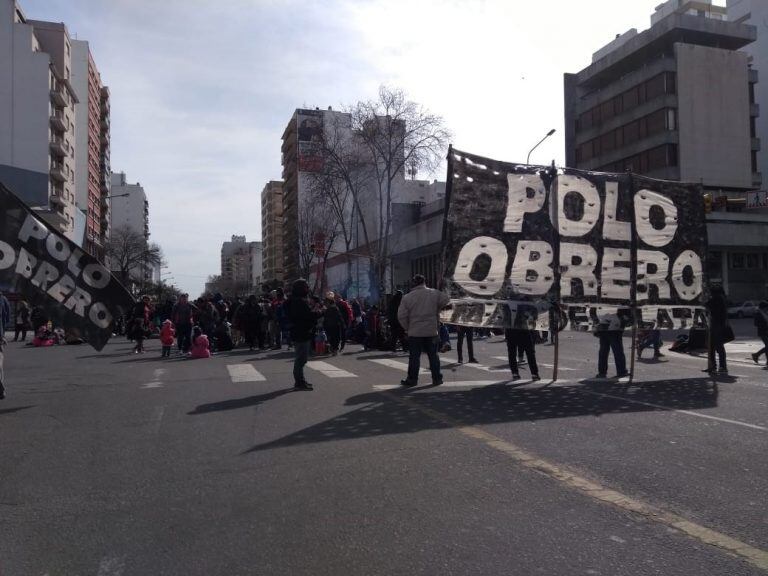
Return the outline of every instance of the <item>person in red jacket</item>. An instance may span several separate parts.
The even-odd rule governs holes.
[[[162,357],[170,357],[171,353],[171,349],[175,340],[175,329],[171,320],[167,318],[163,323],[160,333],[160,338],[162,346]]]
[[[190,351],[190,357],[194,359],[211,358],[210,345],[208,338],[197,325],[192,330],[192,345]]]

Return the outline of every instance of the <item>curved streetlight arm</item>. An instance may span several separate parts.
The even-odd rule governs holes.
[[[549,137],[555,133],[556,129],[553,128],[530,150],[527,156],[526,163],[527,164],[529,164],[530,158],[531,153],[542,143]]]

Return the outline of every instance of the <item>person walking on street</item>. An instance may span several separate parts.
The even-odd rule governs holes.
[[[508,357],[513,382],[521,378],[519,372],[519,359],[518,354],[525,354],[530,368],[532,381],[538,381],[540,378],[535,352],[535,332],[532,330],[516,328],[505,329],[505,339],[507,347]]]
[[[405,337],[405,332],[397,317],[398,311],[403,299],[403,291],[397,290],[391,300],[387,312],[390,331],[390,345],[392,352],[397,352],[398,341],[400,342],[404,351],[408,349]]]
[[[2,292],[0,292],[0,399],[5,399],[4,362],[4,351],[7,343],[5,339],[5,333],[6,327],[10,325],[10,306],[9,302]]]
[[[458,326],[457,329],[457,349],[458,363],[463,364],[463,343],[465,339],[469,358],[468,363],[475,363],[479,362],[475,359],[473,349],[473,339],[474,327]]]
[[[768,301],[761,301],[757,312],[755,316],[754,323],[757,329],[758,337],[763,341],[763,347],[757,352],[750,355],[755,363],[759,363],[759,359],[762,354],[766,354],[768,358]]]
[[[325,330],[332,355],[337,355],[339,351],[339,347],[341,342],[343,333],[346,327],[342,314],[337,305],[335,299],[335,294],[332,292],[327,292],[325,302],[325,310],[323,318],[323,329]]]
[[[21,341],[24,342],[26,338],[26,334],[30,324],[30,311],[29,307],[25,301],[20,301],[16,304],[15,317],[15,332],[14,341],[18,341],[20,334],[21,336]]]
[[[623,325],[620,317],[616,314],[612,314],[604,316],[596,327],[595,335],[599,338],[598,367],[598,373],[596,377],[599,379],[607,378],[608,362],[609,351],[613,353],[618,378],[623,378],[629,375],[626,366],[626,359],[623,346]]]
[[[189,351],[191,344],[191,334],[194,317],[194,307],[188,302],[189,294],[182,294],[179,298],[178,302],[174,305],[171,316],[172,322],[176,328],[177,344],[180,353],[185,353]]]
[[[724,290],[720,286],[716,286],[711,289],[711,296],[706,306],[710,314],[708,366],[705,371],[711,374],[716,372],[724,375],[728,374],[726,353],[724,344],[734,339],[732,329],[728,323],[727,312],[727,306]],[[717,364],[715,361],[715,354],[717,354]]]
[[[398,319],[408,337],[409,356],[408,373],[407,378],[401,381],[401,385],[408,387],[417,386],[420,365],[420,359],[422,352],[426,352],[429,362],[433,385],[437,386],[443,383],[437,349],[439,329],[439,313],[450,301],[448,294],[426,286],[424,276],[417,274],[413,279],[414,286],[410,292],[403,297],[398,313]]]
[[[294,379],[294,390],[313,390],[313,386],[305,380],[303,369],[308,359],[313,338],[313,334],[318,318],[324,315],[322,311],[310,308],[309,299],[309,285],[305,279],[298,279],[293,283],[290,297],[285,304],[290,325],[291,337],[295,352],[293,373]]]

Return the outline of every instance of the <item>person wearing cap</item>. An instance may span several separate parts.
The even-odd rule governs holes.
[[[450,301],[448,294],[426,286],[424,276],[417,274],[413,279],[414,286],[408,294],[403,297],[399,308],[397,318],[408,337],[409,355],[408,374],[406,379],[401,381],[401,385],[407,387],[417,386],[421,353],[426,352],[429,362],[433,385],[437,386],[443,383],[437,351],[439,326],[439,313]]]
[[[9,302],[3,293],[0,290],[0,399],[5,399],[4,374],[4,350],[7,343],[5,339],[5,331],[10,322],[10,306]]]

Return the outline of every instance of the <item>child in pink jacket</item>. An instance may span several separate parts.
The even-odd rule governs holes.
[[[192,346],[190,350],[190,357],[194,359],[203,358],[210,358],[211,356],[209,340],[207,336],[203,334],[200,328],[196,326],[193,330],[192,339]]]
[[[175,340],[175,329],[171,320],[167,319],[163,323],[160,333],[160,339],[162,347],[162,357],[170,357],[171,349]]]

